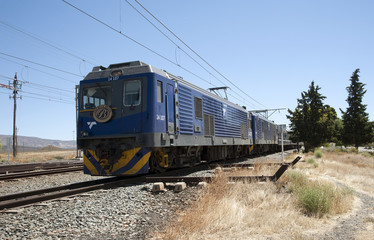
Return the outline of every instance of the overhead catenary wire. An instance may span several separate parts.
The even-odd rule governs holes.
[[[34,61],[29,60],[19,57],[15,56],[2,52],[0,52],[0,54],[5,56],[9,57],[23,61],[37,65],[47,68],[57,71],[72,75],[80,77],[84,77],[83,76],[67,71],[59,69],[55,67],[49,66],[44,64],[38,63]]]
[[[61,91],[75,94],[75,91],[71,90],[68,90],[54,87],[41,84],[31,82],[28,81],[24,82],[24,83],[38,86],[42,88],[52,89],[57,91]]]
[[[208,83],[208,84],[212,85],[210,82],[194,73],[191,71],[178,64],[166,57],[147,46],[143,44],[131,37],[125,34],[106,23],[93,16],[79,8],[68,2],[64,0],[62,0],[63,2],[82,13],[91,18],[110,29],[118,33],[129,40],[135,43],[153,53],[163,59],[179,67],[185,71],[198,78],[203,81]]]
[[[59,96],[67,97],[71,98],[69,97],[74,97],[74,93],[69,94],[65,92],[55,91],[57,90],[46,89],[42,87],[30,85],[24,85],[25,88],[31,88],[37,90],[41,90],[45,92],[52,93],[50,94],[55,94]]]
[[[23,98],[26,97],[26,98],[30,98],[47,101],[51,102],[62,103],[71,105],[75,105],[75,102],[67,100],[55,98],[50,96],[34,93],[24,92],[26,91],[21,91],[22,93]],[[12,93],[1,92],[0,90],[0,94],[8,95],[10,98],[11,94]],[[35,97],[35,96],[39,96],[40,97]],[[41,95],[43,96],[40,96]]]
[[[219,75],[231,84],[246,96],[253,100],[254,101],[258,104],[266,108],[268,108],[267,107],[249,95],[240,88],[234,83],[225,76],[208,62],[200,55],[188,45],[179,37],[172,31],[153,14],[147,9],[137,0],[135,0],[138,4],[140,6],[147,12],[157,21],[169,32],[175,37],[184,45],[198,57],[212,69]]]
[[[71,82],[72,83],[76,83],[76,81],[70,80],[56,75],[51,73],[46,72],[36,68],[26,65],[25,65],[22,63],[17,62],[12,60],[1,57],[0,58],[1,59],[2,59],[9,62],[17,64],[29,69],[33,69],[34,70],[45,74],[51,76],[61,79],[65,81]]]
[[[60,94],[69,94],[67,93],[75,94],[75,91],[71,90],[64,89],[50,86],[36,83],[28,81],[20,81],[19,79],[19,81],[27,86],[43,90],[47,89],[46,91],[52,92]],[[4,80],[0,79],[0,81],[5,82],[3,83],[8,83],[9,81],[10,80],[14,80],[13,79],[4,75],[0,74],[0,78],[2,77],[8,79],[10,79],[9,80]],[[30,85],[32,86],[29,86]]]
[[[0,23],[6,26],[23,34],[40,42],[41,42],[46,45],[64,53],[71,56],[84,62],[86,62],[92,65],[99,65],[94,63],[93,63],[85,59],[62,48],[50,43],[50,42],[44,40],[39,37],[38,37],[33,34],[32,34],[20,29],[20,28],[14,26],[1,20],[0,19]]]
[[[82,13],[96,21],[110,29],[115,32],[118,33],[124,37],[137,44],[151,52],[158,56],[175,65],[199,79],[215,87],[217,87],[209,81],[196,74],[171,60],[143,44],[139,42],[118,30],[108,24],[97,18],[88,13],[72,4],[64,0],[62,0],[63,2]]]
[[[66,99],[55,97],[56,96],[51,96],[43,94],[32,92],[30,92],[22,90],[19,92],[22,92],[22,94],[28,94],[37,96],[42,97],[43,97],[55,100],[64,101],[69,102],[70,99],[64,98]]]
[[[142,47],[169,62],[177,66],[199,79],[211,85],[215,86],[215,85],[205,79],[201,77],[189,70],[177,63],[173,61],[159,53],[147,46],[143,44],[131,37],[118,30],[106,23],[81,9],[70,3],[65,0],[62,0],[63,2],[82,13],[96,21],[110,29]],[[237,86],[234,83],[233,85],[245,94],[245,95],[261,105],[264,106],[264,105],[258,102],[243,91]],[[218,72],[215,68],[214,70]],[[227,78],[226,80],[230,82]],[[211,64],[210,67],[212,67]],[[254,104],[249,104],[252,105]]]
[[[29,98],[41,100],[52,102],[67,104],[71,105],[75,105],[75,103],[73,102],[61,101],[57,100],[53,100],[49,98],[43,98],[32,96],[26,96],[28,95],[24,96],[24,97]]]
[[[0,77],[11,80],[13,80],[13,78],[0,74]]]
[[[177,47],[176,50],[178,49],[182,51],[184,53],[192,60],[218,81],[222,84],[226,85],[225,84],[223,81],[218,78],[213,74],[206,68],[194,58],[183,49],[174,41],[168,36],[160,29],[153,23],[143,14],[134,6],[127,0],[125,0],[128,4],[129,5],[140,15],[155,28],[164,36]],[[239,99],[239,98],[232,94],[228,94],[235,99],[239,100],[239,101],[244,103],[250,105],[255,108],[255,105],[246,101],[243,97],[243,99]],[[216,86],[210,82],[207,82],[211,85]],[[233,92],[239,96],[235,91],[231,91]],[[177,65],[179,65],[180,67],[180,65],[177,61]]]
[[[177,47],[177,49],[181,50],[184,53],[192,60],[207,72],[217,79],[217,80],[223,84],[225,83],[216,77],[207,69],[200,63],[189,54],[183,49],[174,41],[168,36],[160,29],[154,24],[143,14],[137,9],[127,0],[125,0],[128,4],[129,5],[139,14],[146,20],[154,27],[164,36]],[[177,62],[176,63],[178,66],[182,66]],[[210,82],[208,83],[212,85]]]

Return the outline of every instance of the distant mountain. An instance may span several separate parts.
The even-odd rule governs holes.
[[[75,149],[76,147],[76,142],[74,141],[53,140],[49,139],[45,139],[34,137],[18,136],[18,148],[32,149],[37,150],[35,149],[40,149],[51,145],[57,147],[57,148],[68,149]],[[10,135],[0,135],[3,151],[7,149],[7,143],[9,138],[10,138],[12,143],[12,136]]]

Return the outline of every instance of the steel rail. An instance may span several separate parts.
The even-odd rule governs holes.
[[[145,183],[146,179],[145,174],[141,176],[127,177],[113,177],[90,181],[76,183],[55,187],[24,192],[0,196],[0,210],[8,209],[28,205],[39,202],[56,199],[69,196],[101,189],[106,189],[119,187],[124,186],[130,184]],[[152,174],[149,176],[167,176],[171,174],[177,174],[186,170],[187,169],[177,169],[166,172],[157,174]]]
[[[0,181],[7,180],[15,179],[19,178],[32,177],[44,175],[48,175],[62,173],[78,171],[82,171],[83,170],[83,166],[79,166],[77,167],[67,167],[54,169],[37,171],[28,172],[16,173],[0,175]]]
[[[246,182],[261,181],[259,182],[271,181],[276,182],[284,173],[288,168],[293,166],[303,157],[297,156],[292,162],[288,163],[282,163],[280,167],[275,173],[274,175],[270,176],[229,176],[227,177],[229,181],[242,181]],[[146,182],[150,183],[155,182],[185,182],[189,183],[204,182],[210,182],[215,178],[214,176],[210,177],[195,177],[175,176],[171,176],[167,177],[146,177]],[[262,164],[267,164],[266,162]],[[275,164],[273,163],[268,163],[271,164]]]
[[[70,167],[77,166],[83,166],[83,162],[55,162],[53,163],[29,163],[25,164],[7,165],[0,165],[0,174],[12,173],[39,170],[53,169]]]
[[[139,177],[127,178],[119,177],[115,177],[77,183],[61,186],[19,193],[2,196],[0,196],[0,210],[8,209],[28,205],[34,203],[65,197],[87,192],[94,191],[94,190],[112,188],[145,181],[144,175]]]

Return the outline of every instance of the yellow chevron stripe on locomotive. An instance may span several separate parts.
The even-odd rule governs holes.
[[[149,149],[140,147],[127,150],[122,152],[122,156],[118,160],[109,162],[108,159],[101,159],[96,155],[94,150],[84,150],[84,173],[89,174],[95,176],[118,176],[135,175],[140,174],[147,173],[149,169],[149,159],[151,155],[151,151]]]

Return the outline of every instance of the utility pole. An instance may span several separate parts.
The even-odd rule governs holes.
[[[13,96],[9,96],[9,98],[13,98],[14,102],[13,124],[13,156],[16,157],[17,151],[17,137],[16,118],[16,111],[17,103],[16,101],[18,97],[17,96],[18,92],[21,88],[22,86],[17,79],[17,74],[16,72],[13,81],[13,87],[10,82],[9,85],[1,84],[0,83],[0,87],[5,88],[12,90],[13,90]],[[22,96],[18,98],[22,99]]]
[[[17,73],[15,73],[13,84],[13,95],[14,105],[13,122],[13,157],[16,157],[17,151],[17,138],[16,117],[17,99],[17,95],[19,90],[20,90],[21,86],[18,82],[17,77]],[[20,98],[22,99],[21,96]]]

